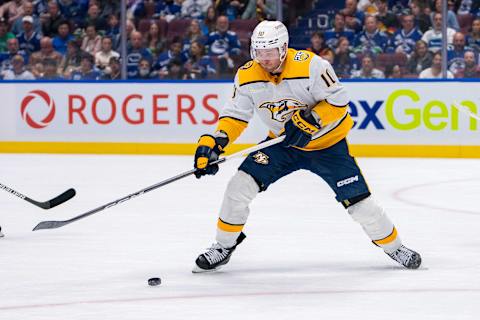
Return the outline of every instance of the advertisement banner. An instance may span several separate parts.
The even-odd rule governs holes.
[[[1,83],[0,98],[3,104],[0,120],[0,146],[5,147],[7,142],[118,143],[193,144],[201,134],[213,132],[223,105],[232,94],[233,84],[226,82],[211,82],[203,83],[187,82],[159,83],[111,82],[81,83],[18,82],[20,83]],[[351,99],[350,112],[355,123],[349,139],[352,145],[428,146],[480,146],[478,120],[458,111],[453,105],[456,101],[477,115],[480,102],[477,92],[478,82],[443,81],[373,82],[362,81],[357,82],[345,81]],[[266,136],[267,130],[256,116],[237,143],[254,144]]]

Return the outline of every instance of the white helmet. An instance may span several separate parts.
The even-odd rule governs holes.
[[[252,34],[251,39],[251,44],[250,51],[251,57],[254,61],[256,58],[256,49],[268,49],[277,48],[279,49],[280,57],[282,63],[286,57],[289,39],[288,31],[286,27],[282,22],[278,21],[266,21],[266,20],[259,23],[255,28]]]

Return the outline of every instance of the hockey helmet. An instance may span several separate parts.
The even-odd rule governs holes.
[[[251,38],[251,42],[250,53],[253,60],[257,60],[257,49],[269,49],[278,48],[280,57],[280,61],[283,62],[286,57],[289,39],[288,31],[286,27],[282,22],[278,21],[261,21],[255,28],[252,34]]]

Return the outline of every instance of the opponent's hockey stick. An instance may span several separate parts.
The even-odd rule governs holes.
[[[75,190],[71,188],[54,198],[50,200],[43,202],[36,201],[10,188],[0,183],[0,188],[34,205],[44,209],[49,209],[57,206],[65,202],[74,197],[76,193]]]
[[[37,230],[58,228],[84,218],[124,202],[171,183],[191,175],[195,173],[198,169],[192,169],[158,183],[126,196],[91,210],[87,212],[64,221],[45,221],[41,222],[36,226],[34,227],[33,231]],[[281,136],[274,139],[269,140],[238,152],[221,158],[211,163],[213,164],[221,164],[233,158],[239,157],[279,143],[284,140],[285,136]]]
[[[452,105],[453,106],[458,110],[470,117],[480,121],[480,116],[474,113],[468,108],[462,105],[455,101],[454,101]]]

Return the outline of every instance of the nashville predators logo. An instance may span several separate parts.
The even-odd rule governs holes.
[[[259,151],[254,155],[253,154],[254,161],[260,164],[264,165],[268,165],[269,161],[269,157],[265,154]]]
[[[296,110],[301,109],[309,107],[305,104],[293,99],[285,99],[275,102],[266,102],[260,105],[258,109],[266,109],[270,111],[272,119],[279,122],[283,122],[287,120]]]

